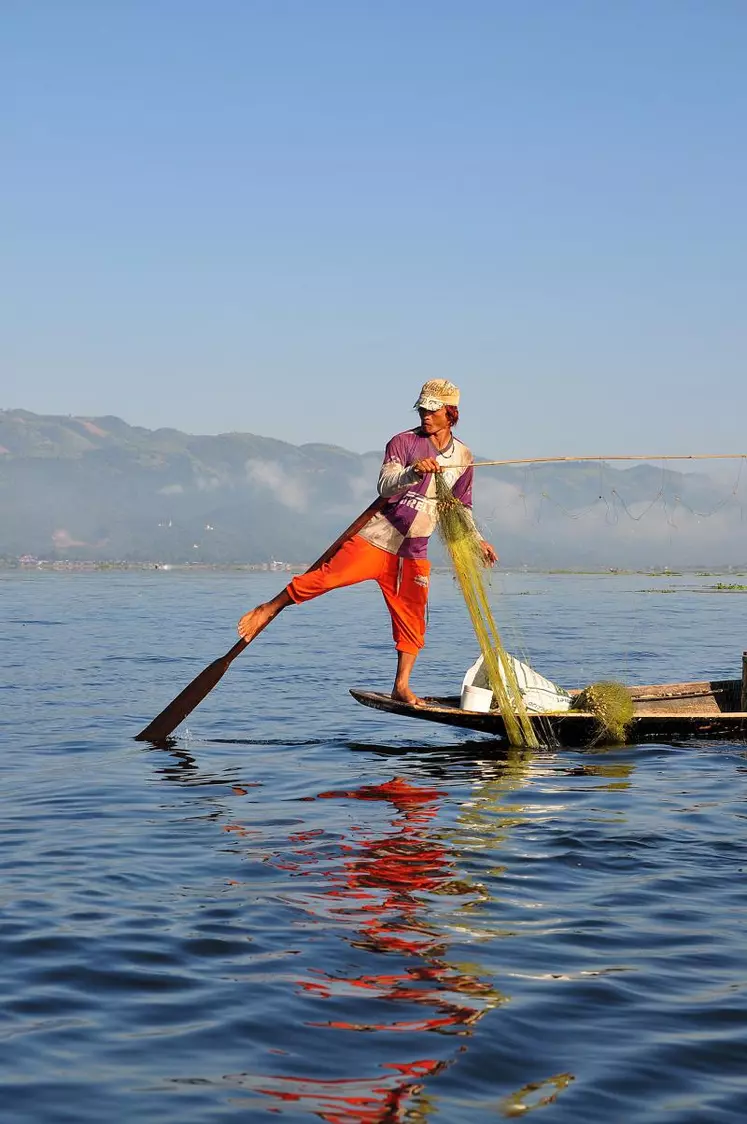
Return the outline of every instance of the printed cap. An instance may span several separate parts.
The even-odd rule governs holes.
[[[414,409],[437,410],[446,405],[459,406],[460,391],[454,384],[446,380],[432,380],[427,382],[422,386],[419,398],[415,404]]]

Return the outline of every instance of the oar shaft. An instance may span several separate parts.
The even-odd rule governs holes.
[[[206,668],[161,712],[136,736],[135,740],[163,743],[181,723],[207,695],[219,681],[235,658],[247,647],[249,642],[242,638],[223,656],[217,659]],[[386,499],[379,497],[357,517],[308,569],[306,573],[318,569],[338,551],[342,545],[359,532],[385,505]]]
[[[305,572],[309,573],[319,568],[328,561],[340,548],[346,542],[353,537],[377,514],[381,511],[388,501],[385,497],[377,497],[337,539],[311,565]]]

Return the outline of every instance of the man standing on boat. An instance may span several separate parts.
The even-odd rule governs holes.
[[[299,604],[334,589],[373,579],[379,584],[391,616],[393,636],[398,658],[392,698],[414,705],[423,704],[409,687],[410,673],[424,644],[430,567],[427,557],[428,541],[436,526],[435,473],[441,473],[455,496],[471,511],[473,474],[471,450],[452,434],[459,418],[460,393],[457,387],[444,379],[425,382],[415,406],[420,416],[420,426],[395,435],[387,445],[378,483],[379,494],[387,500],[385,507],[318,569],[296,576],[278,596],[245,614],[238,623],[238,634],[249,643],[278,613],[291,604]],[[491,566],[498,560],[494,548],[480,537],[485,562]]]

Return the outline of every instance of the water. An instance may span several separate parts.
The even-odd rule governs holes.
[[[701,743],[523,755],[503,752],[491,739],[361,709],[347,694],[348,685],[387,690],[394,670],[386,614],[375,587],[344,591],[280,616],[188,720],[171,752],[137,744],[131,737],[203,667],[233,644],[233,623],[245,609],[277,589],[277,575],[147,573],[81,574],[7,573],[0,577],[2,680],[0,801],[0,1116],[21,1124],[100,1122],[313,1121],[358,1124],[435,1120],[456,1124],[538,1113],[543,1121],[693,1124],[744,1120],[747,1086],[745,746]],[[509,575],[494,584],[494,604],[509,647],[529,655],[539,670],[569,686],[612,675],[635,682],[738,675],[747,599],[700,591],[715,579]],[[453,691],[476,652],[455,589],[446,575],[434,579],[429,641],[413,685],[424,693]]]

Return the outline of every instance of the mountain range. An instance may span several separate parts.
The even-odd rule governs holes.
[[[249,433],[234,432],[211,436],[132,426],[117,417],[48,416],[16,409],[0,411],[0,555],[9,561],[27,555],[48,559],[182,563],[260,563],[275,559],[300,565],[313,559],[373,498],[382,451],[360,454],[335,446],[312,443],[298,446]],[[642,463],[619,469],[602,461],[481,468],[475,471],[475,511],[486,537],[495,543],[505,565],[546,567],[743,566],[747,561],[744,539],[742,461],[730,462],[734,477],[668,469],[662,464]]]

